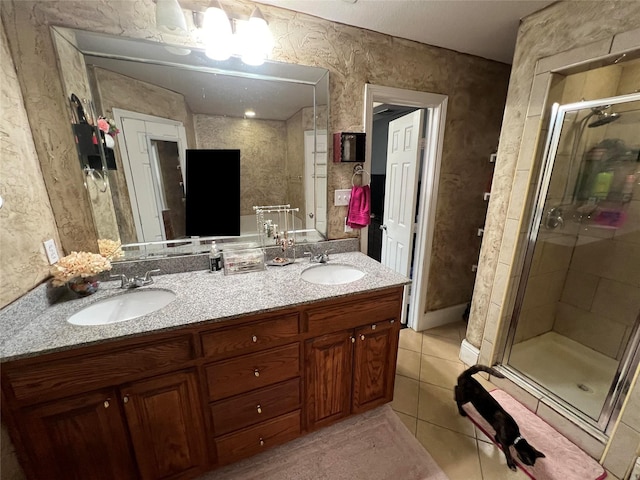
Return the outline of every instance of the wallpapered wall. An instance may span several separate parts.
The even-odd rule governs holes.
[[[269,21],[276,43],[273,60],[323,67],[330,71],[330,131],[362,131],[365,83],[443,94],[449,97],[436,219],[435,241],[428,284],[427,311],[468,302],[475,282],[471,266],[477,261],[478,247],[477,227],[483,224],[486,207],[482,199],[489,171],[487,158],[497,145],[510,69],[508,65],[339,24],[265,5],[262,9]],[[91,1],[53,0],[36,2],[22,1],[1,1],[0,12],[16,67],[46,188],[40,195],[49,198],[55,217],[64,253],[77,249],[95,249],[96,234],[91,223],[90,210],[78,199],[86,195],[75,156],[75,147],[65,113],[67,108],[48,26],[53,24],[151,40],[182,41],[170,36],[164,38],[155,28],[155,4],[149,0],[95,0]],[[11,293],[1,293],[0,306],[10,302],[47,277],[47,268],[43,250],[38,241],[28,245],[7,241],[3,246],[6,261],[2,263],[3,282],[12,282],[28,270],[33,278]],[[352,166],[329,163],[328,194],[332,198],[334,189],[351,187]],[[329,206],[328,237],[334,239],[355,235],[342,233],[346,207]],[[235,0],[224,5],[236,13],[249,14],[254,4],[244,0]],[[40,231],[42,223],[27,216],[23,221],[25,233],[33,234]],[[25,266],[23,260],[26,247],[39,260]],[[20,215],[19,204],[13,212]],[[8,180],[18,173],[9,172]]]

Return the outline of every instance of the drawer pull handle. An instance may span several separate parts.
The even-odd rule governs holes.
[[[252,338],[252,342],[255,343],[256,343],[258,339],[257,336],[253,335]]]
[[[109,400],[111,399],[108,399],[103,402],[104,408],[109,408],[110,404]]]
[[[259,377],[260,375],[259,370],[257,369],[255,369],[254,372],[255,377]]]
[[[373,324],[371,327],[372,330],[375,330],[377,326],[376,324]]]
[[[361,341],[364,341],[365,339],[365,335],[363,334],[362,333],[360,337]]]
[[[265,443],[263,438],[261,437],[260,436],[259,442],[260,446],[264,446]]]
[[[262,413],[261,405],[257,405],[257,413],[260,414]]]

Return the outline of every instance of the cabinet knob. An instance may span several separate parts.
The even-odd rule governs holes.
[[[107,399],[103,402],[104,408],[109,408],[110,404],[109,400],[111,399]]]
[[[364,341],[365,340],[365,336],[366,335],[362,334],[360,336],[361,341]]]
[[[124,395],[123,399],[123,403],[125,403],[125,404],[129,402],[129,395]]]
[[[257,406],[257,413],[260,414],[262,413],[261,405],[259,403]]]
[[[255,369],[254,372],[255,377],[259,377],[260,374],[258,369]]]
[[[395,320],[390,320],[390,324],[394,324],[395,322]]]
[[[252,342],[255,343],[256,343],[258,339],[257,336],[253,335],[252,338]]]
[[[264,446],[265,443],[263,438],[261,437],[260,436],[259,441],[260,446]]]
[[[351,339],[352,343],[355,343],[355,337],[352,336]]]
[[[378,325],[374,324],[372,326],[371,324],[371,329],[374,330],[378,327],[376,326]]]

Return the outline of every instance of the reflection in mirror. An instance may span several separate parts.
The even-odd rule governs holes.
[[[178,246],[184,238],[185,153],[187,149],[241,149],[241,224],[249,227],[241,232],[241,237],[219,239],[224,242],[257,240],[257,231],[253,206],[289,204],[299,209],[299,239],[305,243],[325,240],[326,227],[328,71],[321,68],[272,62],[250,67],[234,57],[226,61],[212,61],[200,50],[192,48],[188,55],[177,56],[162,44],[52,26],[63,81],[68,97],[73,94],[83,99],[94,99],[96,114],[113,121],[118,130],[111,148],[105,148],[105,158],[115,157],[115,168],[108,168],[104,157],[101,174],[110,188],[104,194],[98,189],[88,189],[98,236],[119,241],[126,247],[127,259],[136,257],[136,245],[165,242],[144,250],[165,253],[176,252],[176,248],[164,248],[167,241]],[[202,215],[214,216],[225,205],[202,205]],[[211,188],[222,188],[225,178],[211,178]]]

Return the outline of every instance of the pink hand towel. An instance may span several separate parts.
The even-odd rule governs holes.
[[[365,185],[363,186],[353,186],[351,193],[347,218],[347,225],[353,228],[362,228],[370,224],[370,185]]]

